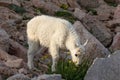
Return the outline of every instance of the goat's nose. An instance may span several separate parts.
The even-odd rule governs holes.
[[[76,66],[80,64],[76,61],[74,61],[74,63]]]

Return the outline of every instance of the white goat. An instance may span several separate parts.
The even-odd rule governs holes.
[[[78,36],[74,28],[71,23],[63,19],[58,18],[54,17],[47,16],[45,15],[40,15],[42,16],[38,16],[30,20],[27,24],[27,33],[29,49],[28,50],[28,66],[30,69],[34,68],[33,61],[34,53],[35,55],[36,51],[38,51],[40,47],[39,47],[40,45],[46,47],[48,47],[51,55],[52,57],[52,71],[56,71],[56,65],[59,58],[59,49],[61,48],[65,49],[64,48],[68,49],[71,53],[72,59],[75,64],[78,65],[80,64],[80,60],[82,56],[85,52],[84,46],[80,44],[80,41]],[[88,43],[86,42],[84,45],[85,45]]]

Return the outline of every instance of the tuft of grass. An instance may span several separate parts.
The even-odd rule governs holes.
[[[64,9],[65,10],[66,10],[70,7],[66,4],[61,4],[60,8]]]
[[[118,4],[115,2],[110,2],[109,0],[109,2],[105,0],[104,1],[110,6],[117,7]]]
[[[40,13],[47,14],[47,12],[42,8],[35,8],[36,15],[37,14],[42,14]]]
[[[75,64],[71,62],[73,61],[61,59],[58,63],[58,64],[56,68],[57,69],[56,72],[57,74],[61,74],[63,79],[68,80],[84,80],[84,77],[90,65],[90,62],[88,60],[84,60],[81,64],[81,65],[77,67],[74,65]],[[48,74],[51,73],[52,73],[51,70],[51,66],[49,70],[48,69]]]
[[[61,11],[59,11],[55,12],[55,16],[60,17],[64,17],[62,18],[66,19],[72,23],[74,23],[77,19],[69,12],[65,10]]]
[[[117,7],[118,4],[110,2],[108,2],[106,3],[110,6]]]
[[[26,12],[26,10],[25,9],[14,4],[11,4],[7,7],[10,9],[16,12],[17,13],[22,14]]]

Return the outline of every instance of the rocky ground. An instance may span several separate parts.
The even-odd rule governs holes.
[[[119,62],[120,52],[120,12],[120,0],[0,0],[0,80],[44,80],[42,79],[49,80],[62,80],[62,75],[57,74],[51,75],[44,74],[48,71],[48,67],[46,64],[50,62],[50,60],[43,60],[43,59],[47,54],[49,57],[47,50],[43,53],[41,58],[41,54],[36,56],[35,64],[42,70],[38,71],[32,71],[28,70],[28,68],[26,64],[27,60],[27,50],[28,46],[27,44],[26,29],[26,25],[29,20],[35,16],[44,14],[63,18],[68,20],[72,23],[79,35],[81,39],[81,43],[84,43],[88,38],[89,42],[86,46],[86,52],[85,59],[86,57],[89,61],[93,61],[94,59],[98,58],[100,59],[95,60],[94,63],[89,69],[86,76],[85,75],[85,80],[115,80],[119,80],[120,78],[120,66]],[[40,56],[41,61],[38,62]],[[105,74],[107,75],[102,76],[100,75]],[[118,73],[115,76],[114,73]],[[115,53],[115,55],[111,54]],[[93,73],[94,71],[94,74],[90,74]]]

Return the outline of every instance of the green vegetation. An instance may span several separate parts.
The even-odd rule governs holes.
[[[17,13],[22,14],[26,12],[26,10],[25,9],[14,4],[11,4],[7,7],[10,9],[16,12]]]
[[[59,60],[57,67],[57,71],[56,72],[57,74],[61,74],[63,79],[68,80],[84,80],[84,77],[90,65],[90,63],[86,60],[83,61],[79,67],[77,67],[73,64],[75,63],[71,63],[73,62],[69,60],[60,59],[62,60]],[[51,70],[51,66],[49,70],[48,69],[48,74],[51,73],[52,73]]]
[[[66,4],[63,4],[59,7],[65,10],[66,10],[70,7]]]
[[[73,23],[77,20],[76,19],[70,12],[64,10],[62,11],[57,11],[55,14],[55,16],[60,17],[62,17],[67,20],[71,22],[72,23]]]
[[[106,3],[110,6],[117,7],[117,4],[116,3],[108,2]]]
[[[42,13],[43,14],[47,14],[47,12],[42,8],[35,8],[36,15],[37,13],[38,15]]]
[[[118,4],[115,2],[109,2],[105,0],[104,1],[110,6],[117,7]]]

